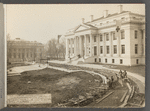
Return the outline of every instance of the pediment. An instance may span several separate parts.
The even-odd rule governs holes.
[[[75,32],[85,30],[89,29],[90,28],[82,25],[80,25],[75,31]]]

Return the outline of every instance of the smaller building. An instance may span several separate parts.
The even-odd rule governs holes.
[[[44,56],[44,45],[41,43],[39,43],[35,41],[26,41],[19,38],[17,38],[13,40],[7,40],[7,61],[10,62],[22,62],[26,61],[31,62],[33,61],[40,62],[40,58],[41,60]]]

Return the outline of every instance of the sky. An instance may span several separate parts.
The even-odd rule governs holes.
[[[90,20],[90,15],[93,15],[95,19],[100,17],[103,16],[103,11],[108,9],[108,13],[111,14],[116,13],[118,10],[118,5],[121,5],[119,4],[8,4],[4,6],[5,10],[6,30],[6,36],[9,32],[11,39],[19,38],[30,41],[35,41],[43,43],[47,43],[49,39],[56,38],[56,40],[58,35],[64,35],[67,31],[67,30],[75,27],[79,25],[83,21],[80,19],[84,18],[86,22]],[[126,11],[131,11],[131,12],[140,14],[145,15],[145,5],[143,4],[122,4],[123,6],[123,10]]]

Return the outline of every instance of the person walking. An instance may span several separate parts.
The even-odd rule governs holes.
[[[125,69],[124,72],[124,78],[127,78],[127,73]]]

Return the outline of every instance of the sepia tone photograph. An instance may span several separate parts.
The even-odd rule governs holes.
[[[5,34],[7,46],[6,50],[7,66],[7,107],[12,108],[140,108],[145,107],[145,29],[145,4],[25,4],[6,4],[2,10],[5,15],[4,17],[5,21]]]

